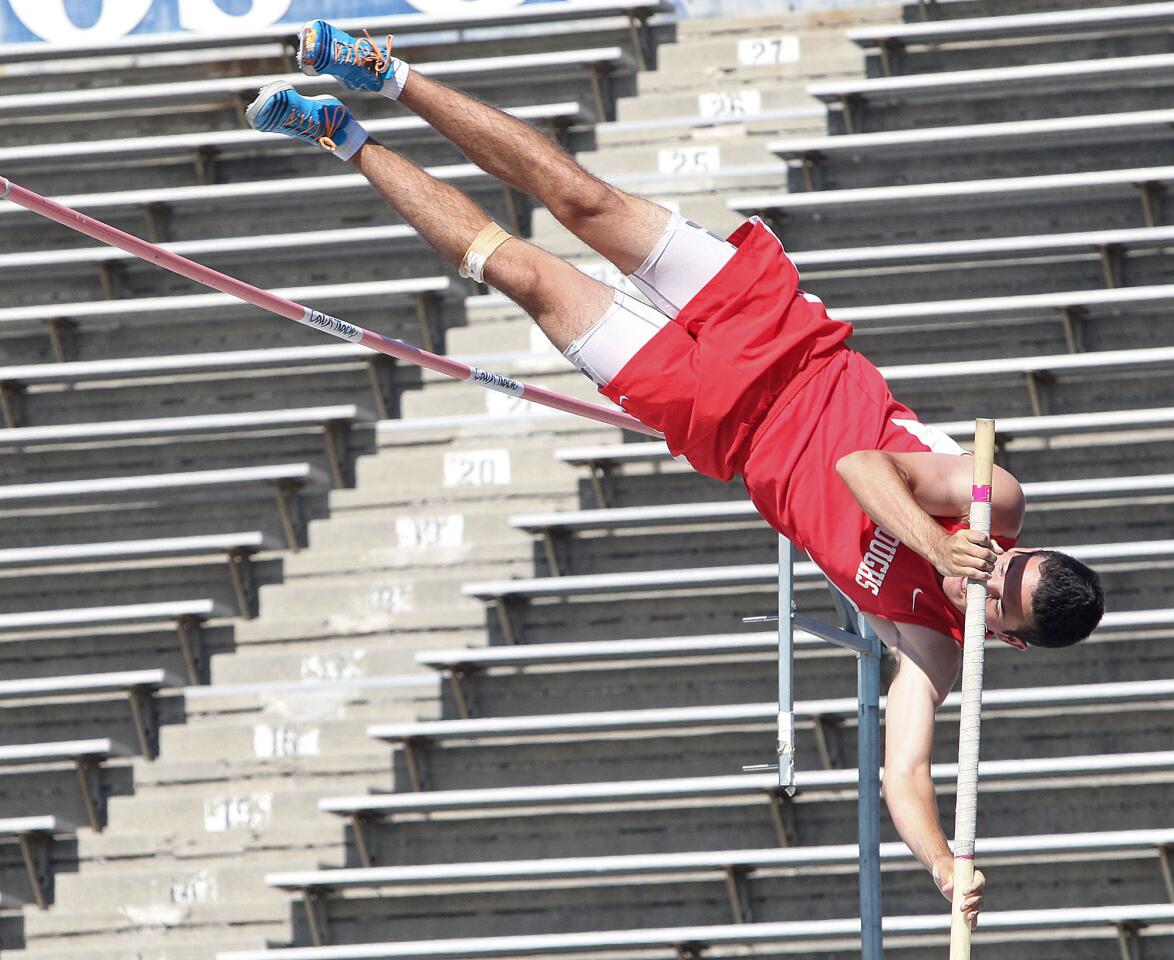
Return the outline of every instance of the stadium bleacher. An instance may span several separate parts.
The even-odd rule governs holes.
[[[260,315],[0,203],[0,411],[0,709],[0,951],[16,960],[335,960],[380,957],[562,955],[858,956],[853,674],[847,653],[799,631],[796,658],[799,794],[782,797],[773,776],[738,771],[774,758],[775,634],[742,619],[777,611],[775,535],[756,519],[740,485],[708,482],[658,444],[470,387]],[[591,171],[722,231],[752,212],[770,216],[813,292],[858,329],[854,343],[880,365],[898,397],[965,444],[976,415],[998,418],[1000,459],[1034,495],[1023,542],[1065,544],[1103,572],[1111,611],[1090,641],[1062,654],[989,645],[978,853],[992,875],[976,947],[1011,960],[1152,960],[1174,945],[1169,806],[1174,619],[1166,587],[1174,561],[1174,444],[1167,187],[1174,58],[1162,44],[1174,3],[1059,0],[944,0],[694,20],[655,0],[561,0],[456,16],[416,14],[363,21],[434,75],[501,105],[569,147]],[[187,255],[375,330],[579,397],[599,397],[508,302],[463,283],[355,177],[288,141],[242,129],[241,109],[269,76],[292,77],[307,93],[340,92],[333,80],[295,75],[289,24],[227,35],[141,34],[107,45],[1,45],[4,175]],[[498,219],[597,276],[620,279],[529,202],[471,165],[415,119],[371,96],[352,99],[373,132],[482,202]],[[939,955],[948,937],[946,904],[883,817],[887,956],[915,960]],[[953,817],[955,698],[938,725],[934,772],[944,824]],[[827,619],[834,611],[812,564],[798,565],[800,613]]]

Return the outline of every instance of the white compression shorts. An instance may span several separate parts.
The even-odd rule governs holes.
[[[567,347],[563,355],[600,387],[607,384],[656,333],[672,318],[724,267],[736,250],[734,246],[692,222],[674,213],[652,252],[630,277],[635,286],[652,302],[653,307],[618,290],[603,317]]]

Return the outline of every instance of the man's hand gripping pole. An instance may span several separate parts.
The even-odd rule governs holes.
[[[192,280],[283,317],[321,330],[341,339],[362,344],[370,349],[457,379],[475,383],[488,389],[529,400],[535,403],[659,439],[663,435],[623,412],[560,394],[477,368],[356,326],[224,274],[78,212],[0,177],[0,200],[7,199],[39,215]],[[480,254],[480,264],[467,254],[463,267],[475,267],[478,274],[488,256],[509,236],[497,228],[499,234],[476,238],[482,243],[470,253]]]
[[[987,586],[983,580],[969,579],[967,583],[967,598],[964,637],[962,690],[954,844],[953,896],[950,950],[950,960],[969,960],[971,953],[971,929],[961,909],[974,875],[974,846],[976,830],[977,788],[986,621]],[[969,521],[970,528],[989,536],[991,527],[991,488],[993,473],[995,422],[988,419],[978,419],[975,432],[972,499]]]

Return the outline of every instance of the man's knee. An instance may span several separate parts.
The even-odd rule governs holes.
[[[587,223],[623,214],[625,207],[623,194],[607,184],[589,175],[585,175],[560,193],[553,204],[549,204],[551,211],[559,221],[565,224],[576,223]]]

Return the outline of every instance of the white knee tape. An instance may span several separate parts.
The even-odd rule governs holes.
[[[483,273],[487,259],[507,240],[513,237],[497,224],[491,221],[474,238],[466,252],[459,267],[460,276],[473,279],[479,283],[483,283]]]

